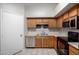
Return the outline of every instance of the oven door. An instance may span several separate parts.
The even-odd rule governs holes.
[[[57,53],[60,55],[68,55],[68,47],[69,47],[67,42],[61,39],[58,39],[57,42]]]

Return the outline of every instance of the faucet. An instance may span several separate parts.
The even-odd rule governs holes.
[[[45,35],[45,33],[46,32],[42,31],[41,35]]]

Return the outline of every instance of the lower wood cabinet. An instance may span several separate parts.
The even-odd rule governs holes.
[[[35,40],[35,47],[40,48],[42,47],[42,37],[36,37]]]
[[[36,37],[35,42],[35,47],[38,48],[38,47],[41,48],[56,48],[56,38],[52,36],[38,36],[40,37]]]
[[[57,37],[53,37],[54,40],[53,41],[54,44],[53,45],[54,49],[57,49]]]
[[[51,48],[55,47],[53,45],[54,41],[53,43],[53,38],[51,37],[44,37],[43,40],[43,47],[47,47]]]
[[[69,55],[78,55],[78,49],[70,45],[69,46]]]

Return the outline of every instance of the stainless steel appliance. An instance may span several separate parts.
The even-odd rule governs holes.
[[[78,32],[74,32],[70,31],[68,33],[68,42],[78,42],[79,40],[79,33]]]
[[[75,29],[79,29],[79,16],[76,16],[72,17],[68,20],[70,20],[70,27]]]
[[[63,22],[63,27],[65,28],[78,29],[79,29],[79,16],[75,16],[73,17],[72,17],[68,19]]]
[[[63,27],[66,28],[70,27],[69,22],[70,21],[64,21],[63,23]]]

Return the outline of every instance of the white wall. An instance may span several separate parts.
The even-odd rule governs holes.
[[[72,8],[70,7],[75,5],[75,3],[69,4],[71,3],[27,3],[29,4],[25,4],[25,16],[28,17],[53,17],[58,16],[65,12],[69,9]]]
[[[52,17],[54,12],[53,11],[55,8],[57,4],[57,3],[52,4],[54,3],[29,3],[31,4],[26,4],[25,7],[25,16],[28,17]]]
[[[1,45],[1,54],[5,54],[3,55],[8,54],[13,54],[23,49],[24,47],[24,7],[22,5],[18,4],[2,4],[2,30],[1,28],[2,32],[1,36],[2,34]],[[22,34],[22,38],[21,36]]]
[[[1,53],[1,4],[0,6],[0,55]]]

